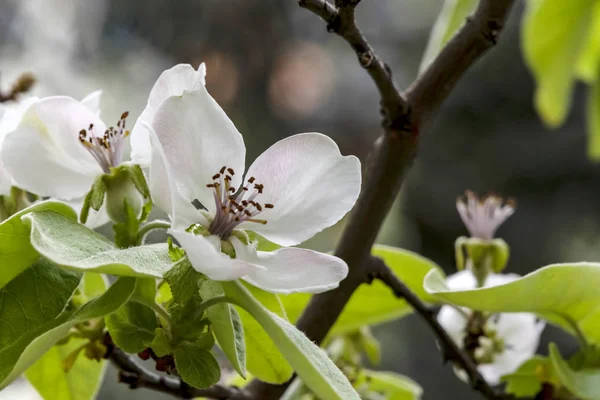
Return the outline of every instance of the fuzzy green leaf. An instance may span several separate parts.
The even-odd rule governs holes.
[[[31,243],[38,252],[55,263],[69,269],[87,272],[91,271],[123,276],[154,277],[160,277],[171,268],[172,263],[169,257],[166,244],[158,244],[141,246],[125,249],[118,249],[113,244],[96,232],[62,215],[52,211],[41,211],[26,215],[24,219],[31,223]]]
[[[77,219],[76,213],[68,205],[56,201],[50,200],[37,203],[13,215],[0,223],[0,289],[27,268],[38,259],[39,253],[30,245],[30,226],[22,221],[21,217],[32,212],[46,210],[52,210],[65,216],[72,219]]]
[[[549,347],[549,358],[554,368],[554,372],[562,384],[569,389],[569,391],[584,400],[592,400],[600,398],[600,368],[588,369],[584,369],[576,371],[572,369],[569,365],[562,357],[556,345],[552,342]]]
[[[182,379],[188,384],[197,388],[206,388],[218,382],[220,378],[220,367],[214,356],[207,350],[199,346],[192,344],[183,344],[175,350],[174,355],[176,367]]]

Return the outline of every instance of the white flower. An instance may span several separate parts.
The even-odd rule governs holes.
[[[487,321],[486,329],[496,334],[491,338],[480,338],[480,347],[476,353],[490,357],[492,362],[483,362],[479,364],[478,369],[487,382],[493,385],[499,384],[501,376],[514,372],[524,361],[531,358],[535,353],[539,343],[540,336],[545,326],[544,321],[538,321],[534,314],[526,313],[502,313],[492,315]],[[467,314],[471,311],[461,307],[462,312],[451,306],[443,306],[437,317],[438,321],[459,346],[463,347],[466,334],[467,319],[465,313]],[[459,290],[474,289],[477,284],[475,276],[468,269],[447,277],[446,284],[450,289]],[[485,283],[486,287],[504,284],[519,279],[519,274],[490,274]],[[466,380],[465,372],[459,371],[458,376]]]
[[[108,173],[110,168],[121,164],[125,138],[129,132],[125,130],[125,120],[127,113],[123,114],[117,125],[117,129],[107,128],[99,116],[101,91],[95,91],[81,101],[65,96],[56,96],[37,99],[31,102],[22,114],[17,126],[5,135],[0,151],[0,156],[15,185],[37,195],[64,200],[79,212],[85,196],[90,190],[96,178],[104,173]],[[108,221],[105,212],[91,213],[88,226],[99,226]]]
[[[139,164],[143,166],[150,166],[151,149],[149,132],[146,127],[153,122],[154,115],[162,103],[169,98],[175,96],[181,96],[184,92],[197,90],[200,87],[205,85],[206,68],[203,62],[196,71],[190,64],[179,64],[165,71],[161,74],[151,90],[147,104],[137,121],[132,131],[131,141],[132,147],[131,158],[133,163]]]
[[[506,219],[514,213],[515,207],[514,202],[511,200],[504,202],[502,198],[494,195],[489,195],[479,199],[477,195],[470,191],[466,191],[466,200],[459,197],[456,202],[456,206],[460,216],[472,237],[474,237],[485,240],[492,240],[497,229]]]
[[[16,128],[19,123],[24,112],[29,106],[39,99],[32,97],[19,102],[0,105],[0,148],[1,148],[6,134]],[[10,190],[13,185],[13,181],[11,177],[4,167],[2,162],[2,158],[0,158],[0,196],[5,195],[10,195]]]
[[[150,185],[154,201],[171,215],[172,224],[171,233],[185,250],[194,268],[214,280],[232,280],[241,278],[265,290],[278,293],[325,291],[336,287],[347,274],[347,265],[339,258],[305,249],[283,248],[273,252],[256,251],[256,244],[248,241],[245,230],[256,232],[271,241],[284,246],[296,245],[340,220],[353,206],[360,190],[360,163],[355,156],[341,156],[337,146],[330,138],[318,133],[299,134],[277,142],[256,159],[247,172],[244,180],[245,148],[242,135],[202,85],[194,91],[186,91],[180,96],[166,99],[156,112],[152,126],[152,162],[150,168]]]

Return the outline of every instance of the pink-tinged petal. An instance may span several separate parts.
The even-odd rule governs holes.
[[[194,92],[186,92],[178,97],[170,97],[162,103],[155,115],[152,126],[161,145],[174,180],[174,184],[186,199],[198,199],[209,211],[215,212],[215,203],[212,189],[206,185],[213,182],[213,177],[224,166],[233,169],[235,173],[232,178],[232,186],[237,187],[241,181],[244,169],[245,149],[243,138],[224,112],[203,86]]]
[[[220,239],[215,236],[204,237],[200,235],[196,235],[180,230],[169,230],[169,233],[174,236],[186,253],[194,269],[204,274],[211,279],[221,281],[235,280],[261,268],[238,259],[233,259],[226,255],[220,252]]]
[[[188,64],[179,64],[163,72],[159,77],[152,89],[146,107],[143,111],[134,127],[131,137],[131,145],[132,149],[131,158],[133,162],[145,166],[149,165],[151,157],[150,139],[149,133],[145,126],[139,122],[144,121],[148,124],[152,124],[153,118],[157,110],[164,101],[170,97],[177,96],[181,96],[185,91],[192,92],[205,85],[205,81],[206,69],[204,63],[199,66],[197,70]]]
[[[232,242],[236,250],[236,256],[249,257],[245,261],[264,267],[264,269],[251,272],[243,279],[255,286],[273,293],[293,293],[297,292],[318,293],[330,290],[339,286],[339,282],[343,280],[348,274],[348,268],[345,262],[337,257],[307,249],[295,248],[284,248],[271,252],[253,252],[241,251],[239,247],[241,243],[235,238]]]
[[[105,126],[97,116],[79,102],[71,98],[61,96],[42,99],[31,105],[24,114],[18,126],[5,136],[0,155],[5,168],[12,177],[17,186],[39,195],[67,199],[79,198],[89,191],[96,177],[104,172],[92,156],[79,141],[79,131],[93,125],[96,132],[104,132]]]
[[[320,231],[338,222],[353,206],[360,191],[361,181],[360,162],[355,156],[342,156],[337,145],[327,136],[317,133],[305,133],[292,136],[276,143],[259,156],[249,169],[246,177],[255,177],[255,184],[264,184],[263,192],[254,199],[262,205],[271,204],[275,207],[269,209],[263,207],[263,212],[256,218],[267,220],[265,225],[249,222],[243,223],[243,229],[256,231],[270,240],[282,245],[295,245],[308,239]]]

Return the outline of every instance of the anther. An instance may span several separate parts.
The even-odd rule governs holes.
[[[253,177],[251,177],[248,179],[248,183],[252,184],[255,180],[255,178]]]
[[[264,186],[263,184],[256,184],[255,183],[254,188],[257,189],[259,194],[263,194],[262,193]]]
[[[227,171],[232,175],[236,174],[235,173],[233,169],[231,168],[227,168]]]
[[[226,166],[224,166],[220,169],[219,173],[222,174],[226,171]]]
[[[221,174],[219,173],[215,174],[212,178],[214,180],[218,179],[219,178]]]
[[[260,211],[262,211],[262,206],[258,203],[255,202],[253,205]]]
[[[126,111],[121,115],[121,119],[124,119],[128,117],[129,113],[130,112]]]
[[[267,203],[263,205],[265,206],[263,207],[270,209],[274,208],[274,205],[269,203]]]
[[[248,216],[251,216],[252,214],[250,211],[246,210],[244,210],[244,214]]]
[[[231,181],[232,178],[230,177],[232,176],[226,175],[224,179],[226,181]]]

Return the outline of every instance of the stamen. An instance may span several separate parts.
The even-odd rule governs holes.
[[[110,172],[110,168],[119,165],[122,161],[122,155],[124,148],[124,139],[128,136],[130,132],[125,130],[126,121],[129,114],[127,111],[122,114],[120,119],[117,123],[117,131],[111,126],[103,132],[101,137],[94,132],[94,124],[90,123],[87,130],[83,129],[79,131],[79,140],[96,160],[105,173]]]

